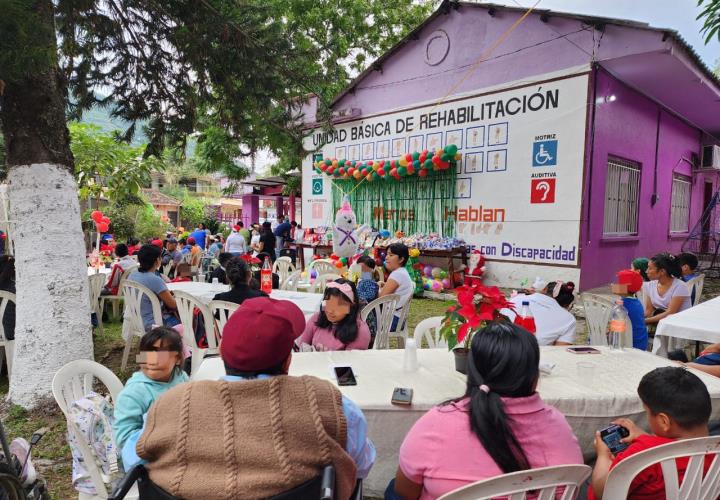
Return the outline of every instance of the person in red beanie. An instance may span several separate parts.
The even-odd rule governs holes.
[[[644,280],[639,272],[628,269],[617,272],[618,283],[613,286],[613,292],[621,296],[623,301],[623,305],[628,312],[629,317],[632,324],[633,336],[633,347],[642,350],[647,350],[648,342],[648,331],[645,322],[644,311],[644,307],[641,301],[636,297],[636,293],[640,291],[643,285]]]
[[[288,376],[294,343],[305,327],[304,315],[296,305],[288,301],[261,297],[245,300],[231,316],[223,330],[220,353],[227,374],[219,381],[196,381],[177,386],[163,394],[150,409],[144,429],[136,447],[138,457],[146,461],[151,481],[178,498],[201,498],[209,500],[232,498],[264,498],[288,491],[318,476],[326,464],[333,463],[336,475],[336,498],[349,499],[358,479],[366,477],[375,459],[375,449],[367,434],[367,423],[360,409],[330,382],[309,376]],[[123,453],[124,465],[128,468],[128,457]]]

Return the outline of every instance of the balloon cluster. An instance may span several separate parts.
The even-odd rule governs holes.
[[[109,218],[103,215],[101,211],[96,210],[91,213],[91,218],[94,222],[98,233],[104,233],[108,231],[111,222]]]
[[[427,150],[405,154],[398,159],[373,161],[359,161],[340,159],[325,159],[317,161],[314,166],[317,173],[323,173],[331,177],[347,180],[352,179],[359,181],[365,180],[370,181],[379,179],[400,181],[404,177],[408,177],[416,175],[421,178],[427,178],[430,173],[443,171],[455,166],[461,156],[456,145],[452,144],[431,153]]]
[[[438,292],[451,289],[452,285],[451,280],[449,279],[447,271],[440,269],[442,268],[426,265],[423,269],[423,289]]]

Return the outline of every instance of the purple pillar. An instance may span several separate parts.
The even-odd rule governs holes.
[[[259,222],[259,195],[242,195],[242,220],[245,227],[249,227],[253,222]]]
[[[278,195],[275,199],[276,209],[276,214],[278,221],[280,217],[284,215],[283,197]]]
[[[289,217],[291,221],[293,220],[297,220],[296,217],[295,197],[292,193],[289,198]]]

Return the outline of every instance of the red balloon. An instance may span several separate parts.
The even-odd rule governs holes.
[[[373,166],[374,164],[375,163],[371,160],[367,162],[368,167],[369,166]]]
[[[396,162],[395,160],[391,160],[390,162],[390,166],[393,168],[397,167],[396,166]]]
[[[400,181],[401,177],[400,175],[396,173],[394,176],[395,180]]]
[[[424,149],[421,153],[421,155],[427,157],[427,156],[429,152],[427,149]]]
[[[405,155],[405,158],[408,163],[411,163],[413,161],[412,154],[409,153]]]
[[[102,221],[103,213],[97,210],[96,210],[91,213],[91,218],[93,221],[97,223]]]
[[[410,163],[407,167],[407,171],[408,175],[413,175],[415,173],[415,169]]]
[[[346,166],[351,166],[351,162],[350,160],[346,160],[344,164]]]
[[[394,177],[397,175],[397,169],[393,167],[390,171],[390,175]]]
[[[356,169],[352,167],[351,167],[347,169],[347,173],[350,175],[353,175]]]
[[[101,223],[96,223],[96,227],[98,231],[99,232],[103,233],[108,231],[109,227],[109,225],[103,222],[99,222]]]
[[[419,177],[424,178],[428,175],[427,169],[423,169],[425,168],[421,169],[418,172]]]
[[[439,166],[441,161],[440,157],[438,156],[433,156],[432,161],[435,166]]]
[[[377,174],[380,176],[385,176],[385,170],[383,168],[379,168],[377,171]]]
[[[110,224],[110,220],[107,216],[103,216],[101,220],[101,222],[108,224]]]
[[[340,175],[344,175],[345,173],[345,169],[344,167],[340,167],[338,171]]]
[[[328,167],[327,165],[323,163],[320,168],[324,172],[326,171]]]

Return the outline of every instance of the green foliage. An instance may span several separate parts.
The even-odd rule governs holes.
[[[239,145],[238,139],[233,137],[229,131],[215,126],[210,126],[205,128],[198,138],[198,142],[194,158],[194,164],[201,173],[221,172],[233,181],[240,181],[248,177],[249,171],[247,167],[235,159],[243,155]]]
[[[160,215],[155,212],[154,208],[150,204],[138,207],[135,218],[135,236],[142,241],[154,238],[163,237],[168,230],[173,229],[169,223],[162,221]]]
[[[150,171],[162,168],[162,162],[154,158],[142,159],[144,147],[133,147],[123,142],[118,142],[113,133],[103,132],[98,126],[79,123],[70,123],[71,149],[75,159],[75,171],[81,199],[98,198],[104,194],[113,201],[138,193],[140,188],[150,183]]]
[[[704,23],[701,32],[705,37],[705,43],[708,44],[715,36],[720,42],[720,0],[698,0],[698,6],[703,8],[697,18],[699,20],[704,20]]]
[[[198,224],[204,221],[206,216],[205,212],[206,200],[190,196],[186,196],[182,201],[182,204],[180,208],[180,219],[182,223],[187,229],[191,229],[197,227]]]

